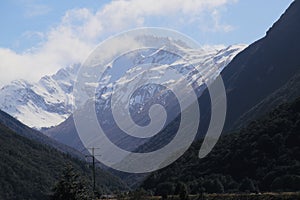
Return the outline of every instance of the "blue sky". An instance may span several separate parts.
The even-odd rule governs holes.
[[[0,86],[6,84],[14,79],[21,78],[35,80],[45,74],[53,73],[58,69],[73,62],[80,62],[95,45],[112,34],[133,28],[145,26],[165,27],[177,30],[193,38],[201,44],[210,45],[222,44],[227,45],[241,43],[249,44],[262,37],[269,28],[280,16],[293,0],[172,0],[133,0],[129,1],[77,0],[68,1],[64,0],[3,0],[0,4],[0,24],[1,28],[0,35],[0,72],[6,76],[0,75]]]

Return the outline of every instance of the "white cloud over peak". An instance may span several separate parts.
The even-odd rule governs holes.
[[[233,29],[231,26],[223,23],[219,9],[229,4],[237,2],[237,0],[157,0],[132,0],[128,1],[122,0],[116,0],[105,5],[98,10],[94,11],[84,8],[68,10],[62,18],[60,24],[45,33],[38,33],[43,35],[43,42],[37,46],[23,53],[17,53],[9,49],[0,48],[0,56],[1,60],[0,67],[0,87],[15,79],[23,78],[29,80],[37,80],[43,75],[53,73],[63,66],[83,61],[98,42],[113,34],[132,28],[144,26],[158,26],[180,30],[183,26],[193,26],[199,28],[194,31],[216,31],[227,32]],[[197,23],[203,24],[206,18],[210,18],[205,25],[206,29],[201,29]],[[47,11],[46,6],[43,11]],[[32,13],[35,15],[42,13]]]

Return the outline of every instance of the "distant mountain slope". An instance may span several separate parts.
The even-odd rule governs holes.
[[[80,139],[75,126],[74,120],[72,115],[62,123],[57,126],[51,128],[44,131],[42,132],[46,135],[63,144],[67,145],[80,151],[85,149]]]
[[[300,124],[300,97],[294,101],[295,102],[283,104],[259,120],[253,121],[246,127],[238,132],[226,135],[221,138],[211,153],[206,157],[202,159],[198,159],[198,151],[201,144],[201,140],[196,143],[178,160],[168,167],[152,174],[146,179],[142,185],[143,188],[155,191],[159,188],[159,184],[167,183],[174,186],[180,181],[186,183],[192,193],[200,193],[203,187],[207,193],[237,192],[274,191],[300,191]]]
[[[230,64],[223,70],[222,75],[226,89],[228,106],[225,129],[229,130],[233,128],[236,121],[240,117],[281,87],[289,81],[295,74],[299,73],[300,67],[300,58],[299,54],[300,50],[300,1],[294,1],[286,11],[267,33],[265,37],[252,44],[234,58]],[[286,88],[286,92],[289,93],[288,90],[292,88]]]
[[[0,122],[0,172],[0,199],[9,199],[13,200],[26,199],[37,200],[46,199],[46,195],[49,193],[55,182],[60,176],[62,171],[67,163],[70,163],[77,170],[87,178],[89,184],[91,184],[91,168],[88,168],[86,163],[77,159],[75,159],[48,146],[26,138],[16,133]],[[126,186],[117,178],[97,168],[97,188],[100,190],[112,191],[117,189],[119,190],[126,189]]]

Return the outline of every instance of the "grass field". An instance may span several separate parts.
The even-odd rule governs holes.
[[[190,195],[189,198],[191,200],[300,200],[300,192],[296,192],[298,193],[274,193],[254,194],[206,194],[202,197],[199,195]],[[151,197],[142,197],[138,200],[159,200],[163,199],[159,196],[155,196]],[[168,200],[180,200],[178,196],[170,196],[169,195]],[[123,198],[115,199],[117,198],[109,199],[112,200],[131,200],[131,198],[127,197]],[[134,199],[137,200],[139,199]]]

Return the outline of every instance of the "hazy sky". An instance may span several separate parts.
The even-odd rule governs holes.
[[[210,45],[222,44],[227,45],[241,43],[249,44],[264,36],[269,27],[275,22],[290,4],[293,0],[133,0],[127,1],[79,0],[4,0],[0,2],[0,60],[0,87],[15,79],[37,80],[43,75],[53,73],[60,68],[69,64],[82,61],[97,44],[106,38],[121,31],[144,26],[166,27],[179,31],[193,38],[201,44]]]

